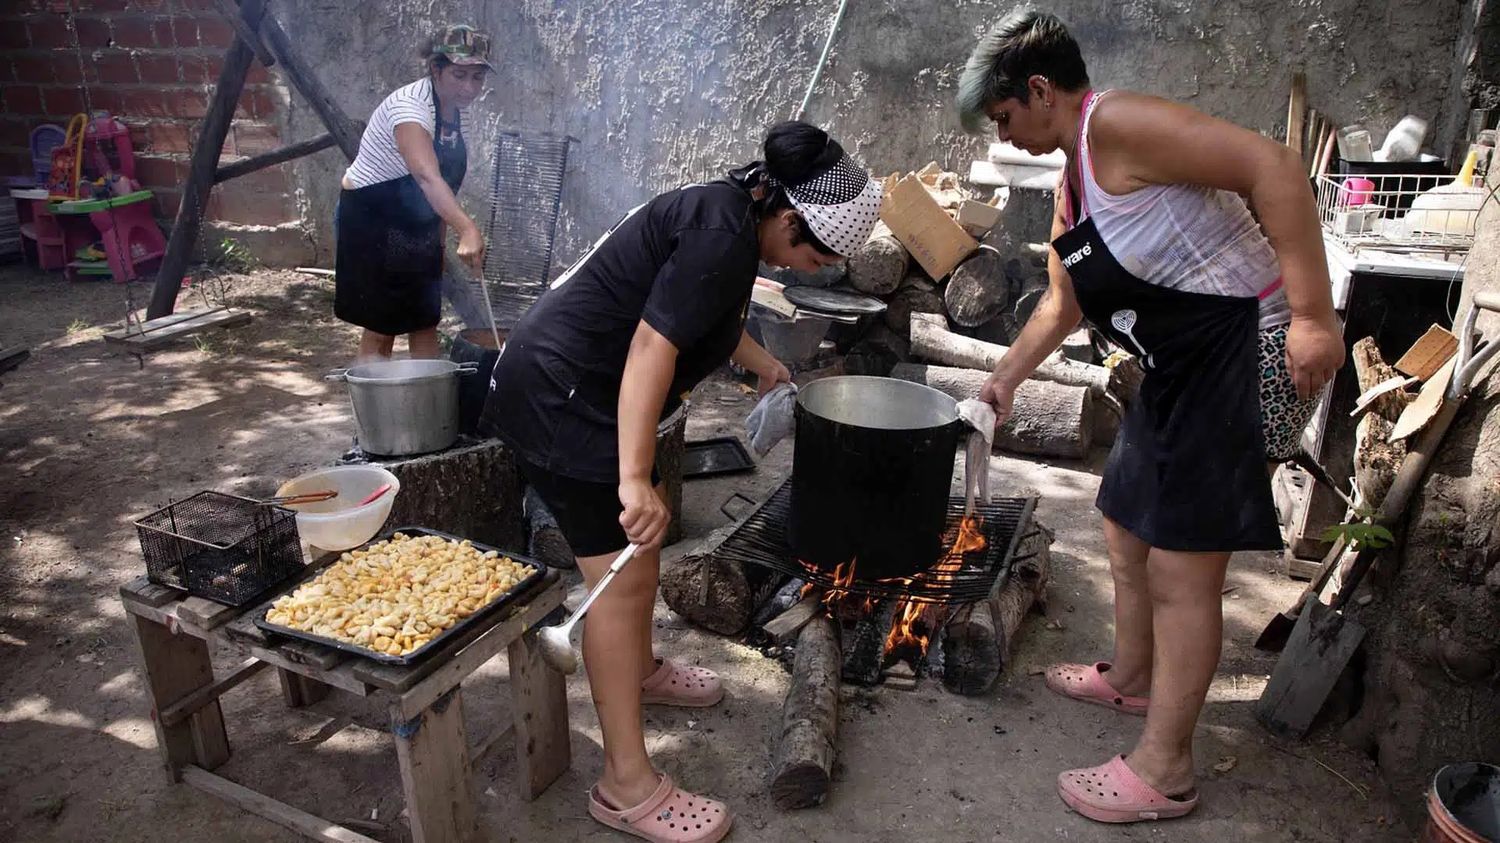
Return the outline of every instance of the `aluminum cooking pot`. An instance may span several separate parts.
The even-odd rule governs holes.
[[[798,391],[789,542],[795,557],[830,572],[839,564],[855,561],[855,577],[864,580],[909,576],[932,566],[940,558],[957,447],[964,429],[954,399],[928,386],[887,378],[850,376],[819,379]]]
[[[326,379],[344,381],[348,387],[360,447],[368,453],[384,456],[401,456],[439,451],[448,448],[456,441],[459,431],[459,377],[476,373],[478,364],[435,360],[393,360],[364,364],[330,373]]]

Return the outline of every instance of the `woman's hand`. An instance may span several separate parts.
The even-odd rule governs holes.
[[[477,226],[470,222],[461,232],[457,248],[457,256],[477,274],[482,274],[485,251],[484,240]]]
[[[670,512],[665,504],[656,493],[649,480],[622,480],[617,491],[623,508],[619,520],[630,542],[648,548],[658,546],[670,521]]]
[[[1346,352],[1336,317],[1308,318],[1294,316],[1288,328],[1286,349],[1287,365],[1296,385],[1299,397],[1305,400],[1312,398],[1333,378],[1344,363]]]
[[[1009,385],[996,373],[992,373],[986,380],[982,386],[978,398],[991,405],[995,411],[997,429],[1007,421],[1013,413],[1014,395],[1014,387]]]
[[[791,374],[787,367],[768,355],[768,364],[756,373],[758,377],[758,393],[761,398],[781,383],[791,383]]]

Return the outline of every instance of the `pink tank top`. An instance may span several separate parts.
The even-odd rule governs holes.
[[[1261,330],[1288,323],[1291,314],[1280,280],[1279,262],[1264,233],[1250,213],[1242,197],[1232,192],[1187,184],[1151,185],[1124,195],[1109,194],[1095,181],[1087,131],[1095,106],[1109,91],[1086,97],[1077,148],[1081,184],[1083,216],[1091,217],[1109,251],[1128,272],[1145,282],[1173,289],[1238,297],[1259,297]],[[1065,216],[1074,221],[1064,174]]]

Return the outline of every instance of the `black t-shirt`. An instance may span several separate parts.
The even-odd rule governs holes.
[[[565,272],[513,328],[494,372],[483,418],[484,431],[502,438],[530,462],[561,475],[596,482],[618,482],[617,406],[628,350],[638,323],[643,320],[670,341],[679,352],[664,414],[671,412],[697,383],[728,360],[739,341],[759,259],[758,237],[750,192],[729,179],[676,189],[632,210]]]

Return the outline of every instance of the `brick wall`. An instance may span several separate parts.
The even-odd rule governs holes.
[[[37,125],[48,122],[65,125],[70,116],[87,108],[108,110],[130,127],[139,180],[156,194],[158,215],[170,220],[176,213],[199,121],[204,115],[234,31],[216,10],[214,0],[0,0],[0,175],[18,175],[32,172],[27,134]],[[281,165],[221,184],[213,190],[206,217],[210,221],[271,227],[298,220],[291,165]],[[287,93],[258,61],[252,63],[221,161],[268,152],[281,146],[280,117]]]

